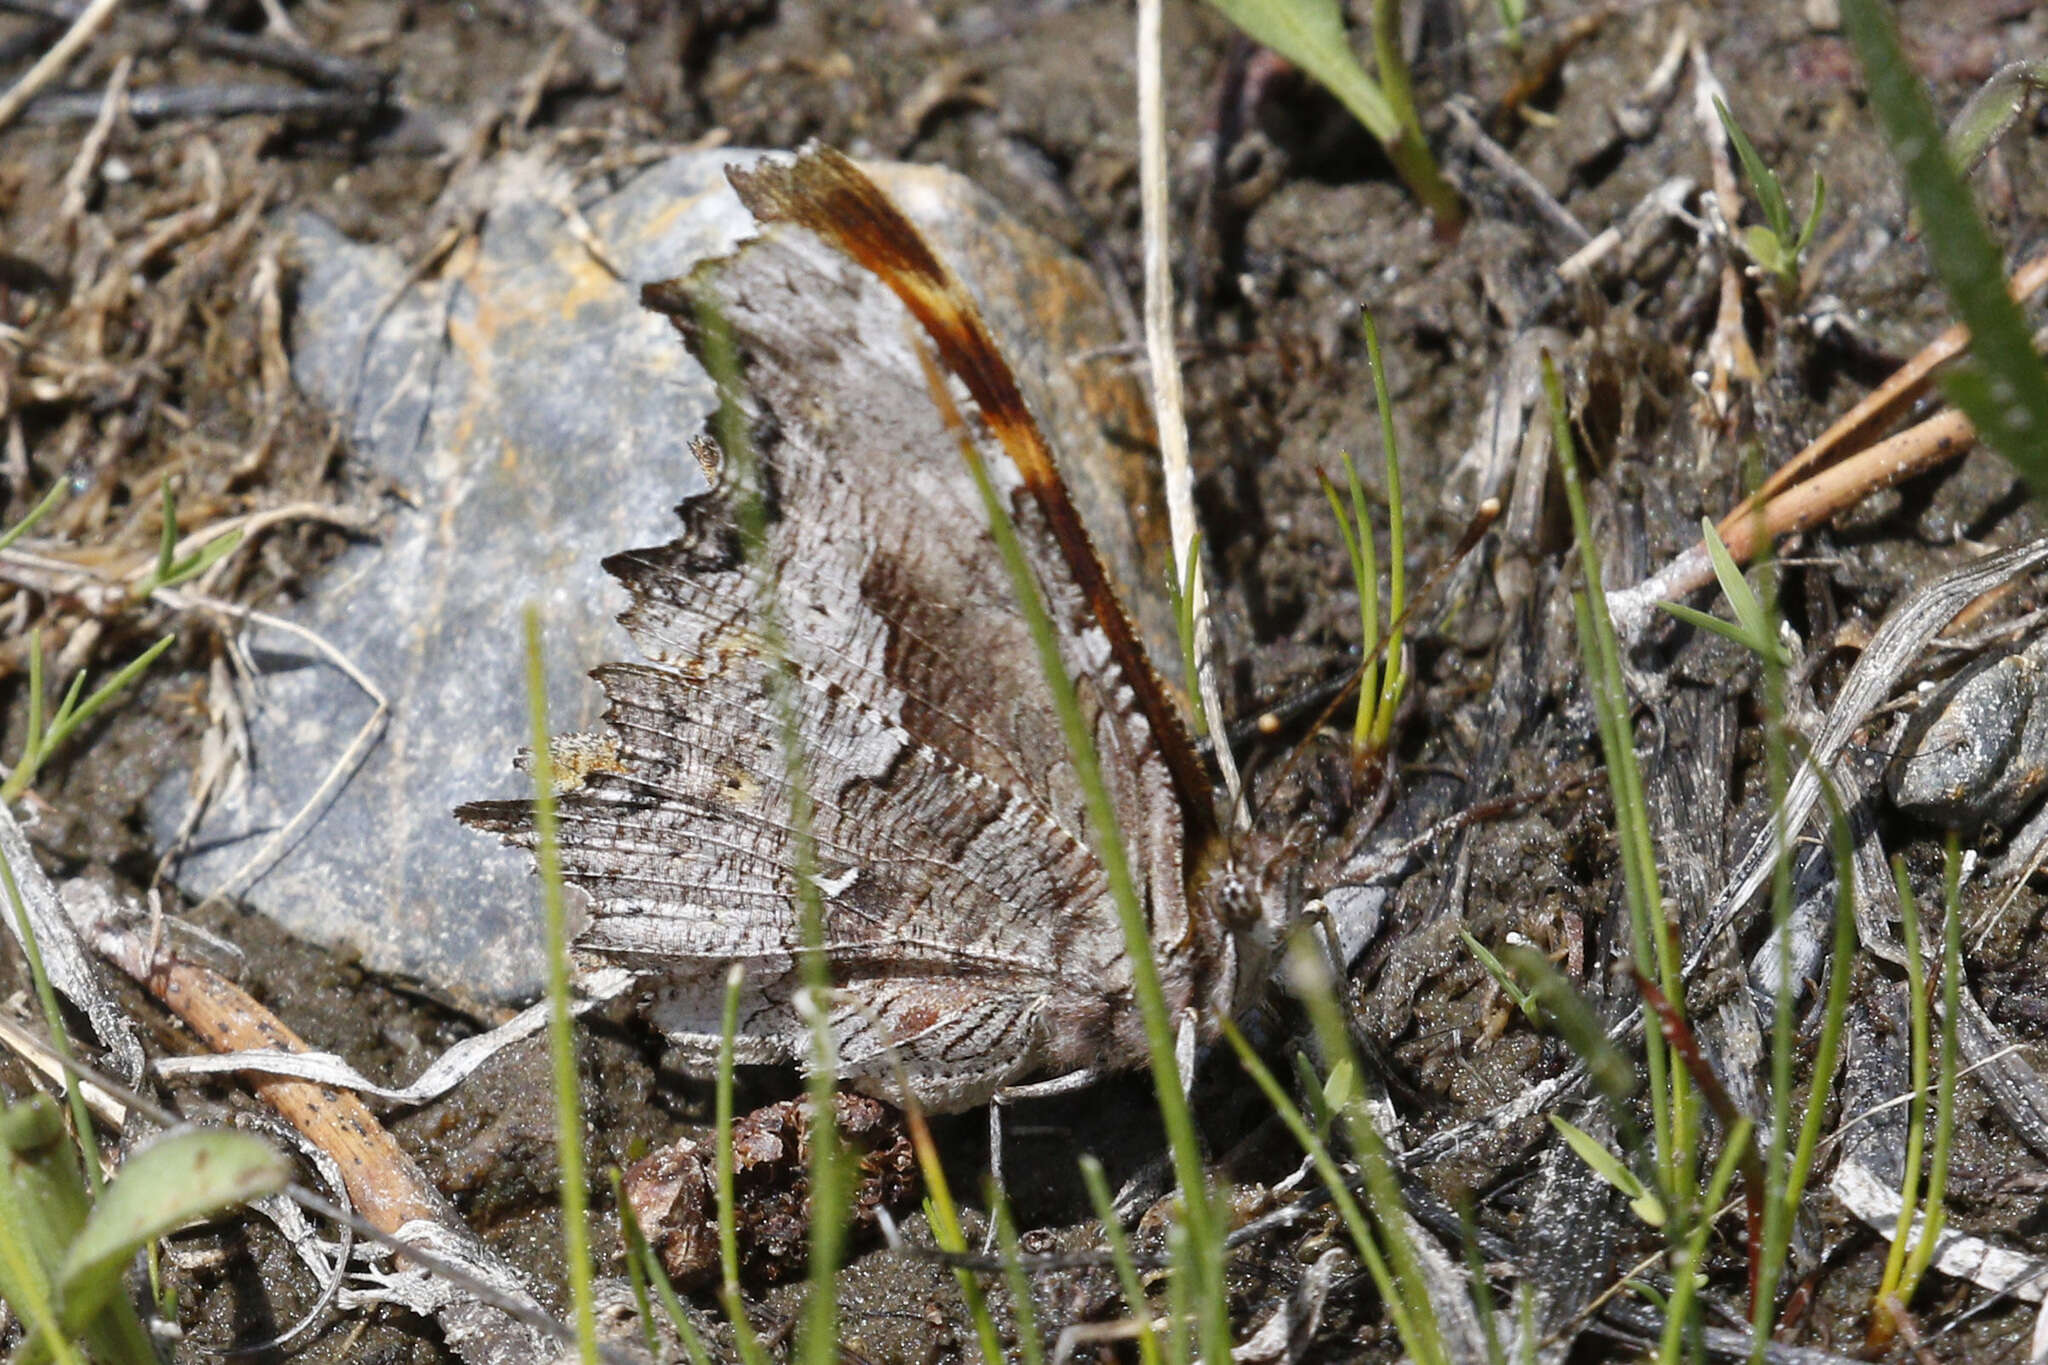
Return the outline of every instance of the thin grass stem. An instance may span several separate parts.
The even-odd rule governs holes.
[[[1695,1220],[1683,1245],[1674,1249],[1673,1286],[1660,1343],[1659,1359],[1667,1365],[1677,1365],[1689,1344],[1687,1338],[1697,1336],[1692,1312],[1698,1292],[1705,1282],[1704,1261],[1707,1241],[1712,1230],[1714,1212],[1725,1203],[1730,1185],[1754,1133],[1751,1121],[1746,1116],[1736,1121],[1716,1163],[1701,1208],[1702,1214]]]
[[[939,1249],[948,1253],[965,1254],[969,1249],[945,1172],[922,1109],[914,1104],[904,1108],[914,1153],[926,1185],[926,1212]],[[954,1274],[975,1329],[985,1365],[1001,1365],[1004,1359],[999,1333],[976,1272],[955,1265]]]
[[[1393,623],[1386,646],[1386,662],[1371,744],[1372,749],[1383,753],[1390,746],[1392,726],[1407,682],[1402,660],[1402,633],[1399,623],[1405,618],[1408,606],[1405,559],[1405,513],[1399,454],[1388,384],[1376,324],[1369,310],[1361,313],[1380,426],[1385,466],[1389,529],[1388,583],[1389,587],[1388,618]]]
[[[1788,1252],[1794,1217],[1803,1197],[1825,1124],[1845,1021],[1857,940],[1855,879],[1850,873],[1855,855],[1853,831],[1832,785],[1822,773],[1821,795],[1828,807],[1832,860],[1837,873],[1835,921],[1821,1027],[1797,1138],[1781,1188],[1766,1201],[1762,1250],[1756,1261],[1756,1288],[1751,1306],[1753,1361],[1762,1361],[1775,1322],[1777,1289]],[[1787,971],[1780,957],[1781,983]]]
[[[1360,605],[1363,664],[1358,687],[1353,746],[1354,754],[1370,753],[1377,726],[1377,718],[1382,672],[1379,609],[1379,565],[1375,536],[1353,457],[1346,451],[1341,453],[1341,462],[1345,472],[1358,551],[1355,557],[1356,583]],[[1394,665],[1390,658],[1384,667],[1390,671]]]
[[[980,452],[962,425],[930,356],[921,352],[934,400],[941,405],[981,499],[994,540],[1034,644],[1085,803],[1090,833],[1118,916],[1135,997],[1145,1032],[1154,1085],[1190,1235],[1188,1245],[1197,1263],[1179,1268],[1195,1277],[1202,1357],[1211,1365],[1228,1365],[1232,1355],[1227,1300],[1222,1281],[1223,1241],[1206,1184],[1196,1126],[1179,1076],[1173,1029],[1151,944],[1150,929],[1088,723],[1082,714],[1050,619],[1002,496],[997,492]]]
[[[1342,538],[1358,595],[1362,657],[1351,748],[1354,756],[1363,752],[1371,727],[1373,705],[1377,696],[1378,634],[1377,576],[1368,547],[1361,542],[1360,527],[1370,536],[1369,524],[1364,521],[1363,500],[1358,490],[1355,466],[1348,451],[1340,451],[1340,463],[1346,473],[1351,499],[1350,508],[1326,475],[1319,478]]]
[[[1901,1287],[1921,1187],[1920,1178],[1925,1145],[1925,1115],[1930,1077],[1930,1033],[1918,906],[1903,859],[1893,858],[1893,873],[1901,908],[1902,930],[1906,958],[1910,1052],[1910,1090],[1906,1155],[1900,1190],[1900,1209],[1876,1297],[1870,1338],[1878,1344],[1887,1343],[1898,1327],[1892,1304],[1903,1306]]]
[[[643,1230],[625,1193],[620,1172],[614,1166],[608,1174],[614,1203],[619,1212],[630,1280],[642,1321],[649,1356],[660,1361],[662,1353],[652,1314],[649,1292],[651,1288],[692,1365],[713,1365],[708,1351]]]
[[[0,852],[0,880],[5,890],[51,1044],[62,1064],[67,1104],[82,1163],[89,1199],[97,1201],[102,1187],[99,1153],[90,1111],[78,1075],[75,1053],[53,985],[46,970],[39,942],[9,859]]]
[[[1442,1336],[1420,1260],[1409,1235],[1406,1208],[1385,1145],[1364,1104],[1362,1088],[1356,1088],[1338,1110],[1338,1118],[1363,1175],[1367,1199],[1398,1286],[1419,1339],[1408,1343],[1411,1354],[1426,1362],[1443,1358]],[[1309,1014],[1326,1072],[1347,1065],[1354,1076],[1364,1074],[1345,1024],[1326,955],[1299,935],[1290,947],[1287,961],[1288,983]]]
[[[0,534],[0,550],[6,549],[26,534],[50,511],[62,500],[67,491],[67,482],[61,479],[54,483],[33,508],[19,521]]]
[[[1010,1298],[1021,1365],[1044,1365],[1044,1352],[1036,1321],[1030,1282],[1023,1269],[1018,1234],[1008,1200],[1002,1191],[990,1181],[986,1193],[991,1216],[995,1223],[1006,1283]]]
[[[548,1035],[555,1103],[559,1197],[579,1356],[585,1365],[597,1365],[600,1355],[596,1332],[594,1273],[588,1221],[582,1104],[573,1030],[566,922],[550,742],[540,608],[529,603],[524,614],[526,672],[535,799],[533,809],[536,860],[543,891],[547,959]]]
[[[1960,949],[1960,852],[1958,835],[1951,830],[1945,847],[1942,964],[1940,985],[1942,1004],[1934,1105],[1934,1139],[1926,1190],[1924,1222],[1901,1277],[1899,1298],[1908,1302],[1933,1260],[1946,1218],[1945,1196],[1954,1132],[1954,1105],[1957,1074],[1957,1012],[1959,1005],[1961,972]]]
[[[835,1121],[836,1057],[830,1025],[833,988],[825,948],[823,897],[818,885],[813,809],[801,716],[782,617],[770,574],[756,596],[754,625],[764,656],[775,663],[763,681],[777,723],[788,792],[792,872],[802,948],[798,966],[803,989],[797,1005],[809,1024],[812,1046],[807,1081],[812,1219],[809,1226],[808,1283],[796,1355],[811,1365],[835,1365],[838,1348],[837,1303],[834,1281],[845,1250],[848,1192]],[[733,512],[743,553],[754,558],[766,542],[768,517],[762,475],[740,403],[743,377],[728,320],[706,293],[696,299],[700,360],[721,398],[712,423],[731,478]]]
[[[1427,1296],[1411,1298],[1352,1191],[1350,1182],[1330,1151],[1233,1023],[1225,1020],[1223,1032],[1242,1065],[1317,1170],[1404,1347],[1412,1358],[1427,1362],[1442,1361],[1442,1347]]]
[[[745,1365],[767,1365],[768,1357],[750,1322],[740,1285],[734,1143],[734,1090],[736,1038],[744,970],[736,963],[728,970],[722,1008],[720,1046],[714,1084],[714,1148],[716,1159],[716,1211],[720,1253],[721,1279],[719,1298],[733,1332],[736,1349]]]
[[[1114,1268],[1129,1311],[1135,1321],[1141,1365],[1166,1365],[1153,1324],[1149,1303],[1137,1274],[1125,1233],[1116,1215],[1113,1202],[1101,1164],[1092,1155],[1080,1158],[1079,1167],[1097,1217],[1101,1224]]]
[[[1634,752],[1633,730],[1620,656],[1606,599],[1568,413],[1554,364],[1546,353],[1543,359],[1543,379],[1552,417],[1553,435],[1579,549],[1585,586],[1577,613],[1588,678],[1610,780],[1629,908],[1633,952],[1639,971],[1657,981],[1673,1010],[1682,1020],[1684,987],[1674,935],[1664,909],[1644,786]],[[1698,1130],[1696,1103],[1686,1071],[1670,1057],[1668,1045],[1655,1032],[1646,1032],[1645,1061],[1649,1076],[1656,1166],[1659,1183],[1674,1212],[1673,1233],[1682,1237],[1696,1188],[1693,1172]]]

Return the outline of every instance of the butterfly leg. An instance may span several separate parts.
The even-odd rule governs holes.
[[[1119,1217],[1127,1222],[1174,1185],[1174,1168],[1169,1154],[1162,1154],[1153,1158],[1127,1180],[1114,1199],[1113,1207]],[[1191,1097],[1197,1056],[1197,1020],[1193,1009],[1184,1009],[1176,1018],[1174,1053],[1178,1083],[1184,1097]]]
[[[989,1103],[989,1136],[991,1176],[997,1189],[1007,1194],[1003,1164],[1004,1129],[1003,1114],[1005,1108],[1014,1102],[1066,1094],[1085,1088],[1102,1079],[1102,1073],[1089,1069],[1082,1069],[1028,1084],[1001,1087],[991,1097]],[[985,1239],[984,1254],[993,1252],[995,1229],[992,1221]]]

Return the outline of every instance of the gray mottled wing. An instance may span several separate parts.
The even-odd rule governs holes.
[[[658,1025],[701,1052],[715,1040],[726,964],[747,967],[743,1060],[800,1060],[809,1046],[791,1003],[799,938],[792,782],[809,798],[834,996],[834,1034],[848,1075],[886,1093],[892,1045],[920,1099],[934,1109],[960,1108],[1031,1072],[1130,1062],[1131,1034],[1108,1017],[1126,1009],[1127,969],[1056,716],[972,483],[934,405],[903,306],[867,273],[799,233],[779,229],[701,274],[739,345],[767,500],[763,543],[744,553],[726,486],[687,504],[679,540],[608,561],[634,597],[624,623],[651,663],[601,668],[613,746],[559,802],[565,876],[589,897],[580,948],[660,970],[652,1012]],[[1032,503],[999,450],[991,450],[1092,728],[1158,933],[1184,925],[1180,812],[1150,736]],[[524,803],[481,803],[462,812],[472,822],[530,843]],[[773,602],[787,666],[771,657],[762,604]],[[781,738],[788,720],[802,739],[795,769]],[[1042,1023],[1057,1010],[1064,1043],[1050,1045]]]

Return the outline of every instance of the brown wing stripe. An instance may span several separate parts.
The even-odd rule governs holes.
[[[1179,712],[1167,696],[1115,592],[1012,373],[968,292],[891,200],[854,162],[832,148],[812,147],[791,163],[763,162],[751,169],[730,168],[727,174],[744,204],[760,222],[788,221],[808,229],[887,283],[930,335],[947,367],[964,383],[1031,490],[1101,628],[1169,767],[1186,824],[1189,867],[1201,861],[1195,850],[1218,830],[1211,787]]]

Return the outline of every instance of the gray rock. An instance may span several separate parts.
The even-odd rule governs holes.
[[[295,381],[346,421],[352,454],[401,489],[374,541],[350,547],[287,616],[326,638],[383,688],[393,707],[383,736],[332,799],[236,892],[296,932],[359,953],[368,966],[468,993],[500,997],[531,991],[541,979],[541,919],[530,857],[462,827],[449,814],[460,801],[526,790],[510,761],[527,736],[522,610],[538,602],[545,622],[552,729],[592,726],[602,699],[582,671],[600,659],[634,656],[614,617],[626,599],[599,566],[604,554],[673,537],[673,507],[703,484],[688,446],[714,402],[709,383],[667,323],[639,308],[639,284],[680,274],[752,230],[721,170],[751,155],[707,152],[660,163],[582,212],[626,282],[615,280],[567,230],[562,175],[513,158],[496,167],[476,252],[408,287],[406,262],[388,248],[353,244],[317,217],[294,220],[299,268],[292,354]],[[192,896],[216,892],[294,816],[372,712],[372,702],[302,640],[259,628],[246,640],[259,672],[246,696],[252,764],[212,806],[174,874]],[[190,805],[185,782],[158,790],[151,815],[158,837],[168,843]]]

